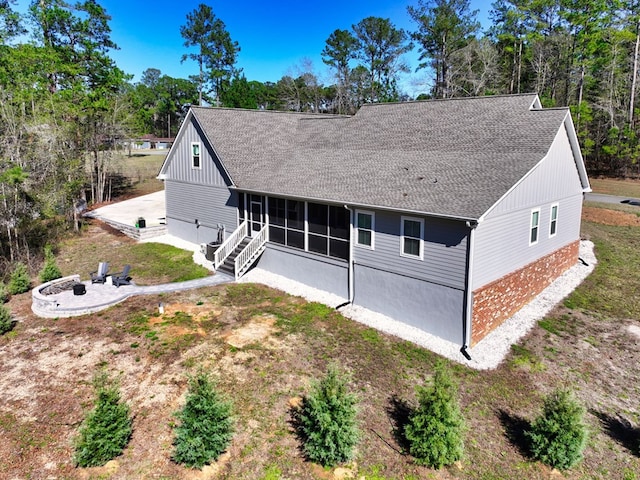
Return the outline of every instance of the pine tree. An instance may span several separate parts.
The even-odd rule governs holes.
[[[585,410],[567,390],[557,390],[545,397],[543,412],[533,423],[530,430],[524,433],[530,442],[530,449],[533,457],[550,466],[561,469],[568,469],[577,464],[582,458],[582,453],[586,445],[588,435],[586,426],[583,420]]]
[[[11,275],[9,285],[9,293],[13,295],[18,294],[24,293],[28,291],[30,287],[30,278],[28,273],[27,268],[23,263],[17,263]]]
[[[0,305],[0,336],[10,331],[13,327],[13,321],[9,310],[5,305]]]
[[[457,399],[457,388],[452,379],[449,371],[442,362],[436,366],[432,385],[416,387],[419,403],[418,408],[413,411],[405,428],[405,436],[409,444],[410,454],[415,457],[417,463],[435,468],[439,468],[453,463],[462,457],[463,449],[464,422]]]
[[[303,449],[309,460],[325,466],[331,466],[348,460],[352,457],[354,448],[357,443],[359,436],[356,419],[357,411],[356,407],[357,399],[355,395],[347,391],[348,376],[340,372],[337,367],[331,366],[322,380],[313,384],[311,391],[304,399],[298,417],[299,433],[304,442]]]
[[[129,406],[121,401],[118,384],[110,380],[105,372],[101,372],[94,378],[94,385],[97,392],[95,408],[87,416],[80,430],[79,436],[76,441],[74,461],[77,466],[84,467],[100,466],[120,455],[126,446],[132,434],[132,420],[129,415]]]
[[[46,245],[44,251],[45,258],[45,262],[43,268],[40,273],[40,279],[42,283],[45,283],[62,277],[62,273],[57,265],[56,260],[50,245]]]
[[[200,468],[209,463],[216,460],[227,449],[233,434],[233,420],[231,416],[232,405],[218,393],[213,382],[206,373],[202,372],[196,376],[189,379],[189,390],[184,408],[176,414],[181,424],[175,428],[176,432],[174,443],[175,449],[173,456],[173,460],[186,466]]]

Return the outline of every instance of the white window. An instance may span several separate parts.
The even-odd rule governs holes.
[[[529,244],[532,245],[538,243],[540,216],[540,209],[535,209],[531,211],[530,235]]]
[[[373,250],[375,242],[375,216],[373,212],[368,211],[356,210],[356,244]]]
[[[550,224],[549,237],[551,237],[555,236],[557,232],[558,210],[558,204],[555,204],[551,206],[550,218]]]
[[[423,253],[424,219],[402,216],[401,219],[401,255],[404,256],[422,259]]]
[[[201,144],[198,142],[192,142],[191,145],[192,167],[192,168],[196,169],[200,169],[201,167]]]

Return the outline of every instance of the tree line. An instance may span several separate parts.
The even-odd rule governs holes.
[[[197,62],[198,74],[188,78],[173,78],[149,67],[136,83],[108,55],[117,46],[111,37],[110,17],[97,0],[32,0],[27,15],[18,15],[11,0],[0,0],[0,256],[8,262],[28,258],[33,249],[41,249],[58,230],[78,227],[78,215],[84,205],[111,199],[118,180],[113,163],[125,140],[151,134],[161,137],[174,137],[190,106],[199,105],[352,114],[364,103],[414,100],[399,85],[400,75],[411,73],[404,54],[417,48],[419,63],[412,75],[417,81],[427,79],[428,86],[416,99],[538,92],[545,107],[570,106],[589,171],[593,174],[637,175],[639,158],[637,81],[640,44],[640,0],[495,0],[489,14],[490,22],[483,31],[469,0],[419,0],[406,10],[414,28],[409,31],[397,27],[390,18],[368,17],[351,26],[340,26],[329,35],[320,56],[331,77],[326,83],[307,59],[274,82],[248,80],[236,63],[241,48],[209,5],[201,4],[189,14],[180,30],[186,49],[181,61]]]

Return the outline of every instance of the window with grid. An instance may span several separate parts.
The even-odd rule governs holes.
[[[413,257],[421,259],[423,258],[423,245],[424,221],[421,219],[409,217],[402,217],[401,232],[401,255],[404,256]]]
[[[375,217],[373,212],[356,210],[356,244],[367,248],[374,249],[374,243]]]
[[[556,235],[557,231],[558,209],[558,205],[556,204],[551,206],[550,219],[550,225],[549,236],[552,237]]]
[[[540,214],[540,209],[536,209],[531,211],[531,216],[530,233],[530,237],[529,241],[530,245],[536,244],[538,241],[539,228]]]
[[[201,167],[201,155],[200,150],[201,146],[199,142],[192,142],[191,145],[192,164],[192,168],[196,169],[200,169]]]

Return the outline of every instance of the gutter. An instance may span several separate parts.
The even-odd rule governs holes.
[[[466,292],[465,297],[466,301],[465,310],[465,317],[463,325],[463,345],[460,350],[462,354],[467,360],[471,360],[471,357],[467,350],[470,346],[471,342],[472,328],[473,297],[472,288],[472,271],[475,246],[475,230],[478,225],[478,221],[466,221],[466,227],[470,228],[468,250],[468,262],[466,284]]]
[[[421,216],[425,216],[457,221],[472,222],[480,222],[481,218],[441,214],[429,212],[377,205],[373,205],[364,203],[352,203],[352,207],[348,207],[343,204],[346,209],[350,210],[354,207],[371,210],[379,210]],[[324,199],[323,198],[300,196],[260,190],[243,188],[238,186],[233,185],[226,187],[235,191],[266,196],[272,196],[309,202],[314,202],[333,205],[341,205],[340,201]]]

